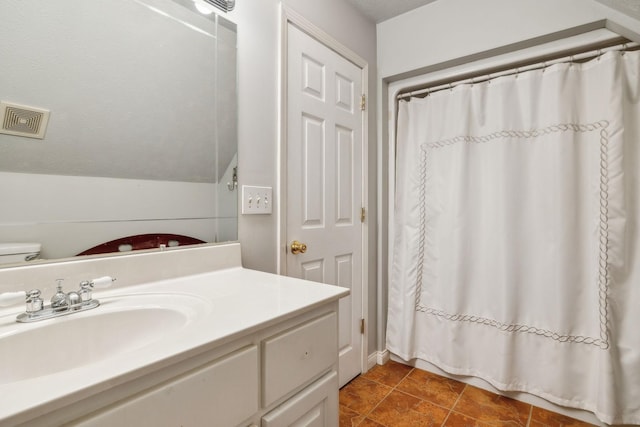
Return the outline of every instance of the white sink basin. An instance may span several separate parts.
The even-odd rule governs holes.
[[[210,304],[198,297],[181,294],[147,294],[143,295],[123,295],[107,298],[99,298],[101,305],[95,309],[62,317],[26,324],[13,322],[16,316],[2,318],[0,330],[0,384],[15,382],[69,370],[141,348],[164,339],[171,340],[171,334],[210,312]]]

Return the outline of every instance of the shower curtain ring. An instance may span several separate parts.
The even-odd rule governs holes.
[[[453,89],[452,83],[448,83],[449,90],[452,91]]]
[[[601,57],[602,51],[603,50],[599,49],[597,51],[597,60],[599,61]]]
[[[624,56],[628,47],[627,44],[628,43],[623,43],[621,55]]]

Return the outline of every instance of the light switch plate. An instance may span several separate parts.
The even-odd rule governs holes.
[[[272,212],[273,199],[272,194],[272,187],[265,187],[242,185],[242,214],[246,215],[251,214],[271,214]]]

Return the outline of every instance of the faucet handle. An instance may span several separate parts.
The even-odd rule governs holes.
[[[109,276],[105,276],[103,277],[97,278],[90,281],[87,280],[80,282],[79,287],[80,285],[81,290],[90,290],[94,288],[106,288],[111,286],[111,285],[116,279]]]
[[[41,291],[37,289],[34,289],[26,292],[26,311],[28,314],[35,313],[43,309],[44,305],[44,301],[40,298],[41,294]]]
[[[97,278],[90,281],[86,280],[79,283],[80,289],[79,294],[81,302],[85,303],[92,300],[92,292],[94,288],[105,288],[110,286],[116,279],[109,276],[105,276],[103,277]]]
[[[33,313],[42,310],[43,306],[43,301],[40,297],[41,291],[37,289],[34,289],[27,292],[23,291],[11,292],[0,294],[0,306],[9,306],[26,300],[27,310],[26,308],[27,313]]]
[[[82,301],[87,301],[91,300],[91,293],[94,288],[106,288],[110,286],[116,279],[109,276],[105,276],[103,277],[97,278],[90,281],[87,280],[80,282],[80,295]]]
[[[92,280],[90,283],[93,288],[106,288],[111,286],[112,284],[116,279],[111,277],[112,276],[104,276]]]
[[[23,302],[24,302],[27,294],[25,291],[18,291],[14,292],[8,292],[0,294],[0,306],[4,307],[9,306]]]

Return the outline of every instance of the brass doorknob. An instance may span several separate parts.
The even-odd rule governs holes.
[[[307,245],[296,240],[294,240],[290,245],[291,252],[292,254],[305,253],[307,249]]]

